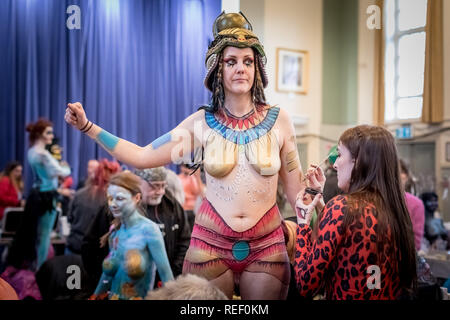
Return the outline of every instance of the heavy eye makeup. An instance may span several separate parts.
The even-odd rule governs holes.
[[[236,60],[232,58],[227,58],[225,60],[224,58],[224,62],[228,65],[226,66],[234,66],[236,64]]]
[[[248,58],[244,60],[244,62],[247,66],[251,66],[253,64],[254,60],[252,58]]]
[[[225,58],[224,61],[227,65],[232,67],[233,66],[237,63],[235,58],[231,58],[231,57],[229,58]],[[246,66],[250,66],[252,65],[254,61],[253,59],[249,57],[250,58],[244,58],[244,63]]]

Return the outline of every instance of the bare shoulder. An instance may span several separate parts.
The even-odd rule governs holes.
[[[276,125],[283,135],[291,136],[293,134],[292,132],[294,129],[292,121],[290,115],[284,108],[278,107],[279,108],[279,112],[278,117],[276,121]]]
[[[282,149],[284,146],[286,141],[291,141],[293,136],[295,136],[295,130],[291,119],[289,114],[285,109],[278,106],[279,110],[278,117],[275,125],[277,129],[279,134],[280,148]]]
[[[280,107],[278,107],[279,109],[279,119],[280,123],[287,124],[291,123],[290,115],[289,114],[284,108]]]
[[[193,128],[193,127],[196,122],[196,121],[200,121],[204,119],[205,115],[205,110],[198,110],[187,117],[180,123],[178,127],[181,128]]]
[[[203,109],[202,109],[195,112],[188,116],[185,120],[199,120],[204,118],[205,114],[205,110]]]

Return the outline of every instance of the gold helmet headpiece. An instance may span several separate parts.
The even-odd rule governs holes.
[[[214,72],[218,65],[218,57],[225,47],[230,46],[241,48],[254,48],[261,59],[255,59],[258,63],[259,70],[261,71],[261,78],[264,88],[268,85],[267,75],[265,71],[266,59],[265,53],[262,45],[259,41],[258,37],[253,33],[253,29],[250,23],[242,12],[236,13],[226,13],[223,11],[216,19],[213,25],[213,29],[214,41],[210,44],[207,52],[205,61],[207,72],[204,82],[205,85],[211,92],[213,80],[211,76]]]

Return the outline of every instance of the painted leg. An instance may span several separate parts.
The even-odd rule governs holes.
[[[37,245],[37,271],[42,264],[46,261],[50,244],[50,238],[51,232],[53,228],[57,214],[55,210],[47,212],[39,218],[38,223],[37,242],[36,247]]]
[[[285,300],[288,292],[289,280],[286,284],[282,282],[276,277],[268,273],[260,272],[252,272],[244,271],[240,277],[240,291],[242,300]]]
[[[234,285],[234,276],[233,272],[229,269],[216,278],[209,281],[213,284],[223,292],[229,299],[233,299]]]
[[[183,267],[183,274],[193,274],[206,279],[218,288],[230,299],[232,299],[234,291],[234,273],[222,262],[218,259],[209,262],[197,263],[193,263],[185,259]],[[186,256],[190,254],[189,250]]]

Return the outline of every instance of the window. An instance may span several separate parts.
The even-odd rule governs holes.
[[[385,24],[386,41],[385,64],[385,120],[388,122],[399,120],[414,119],[420,118],[422,114],[425,56],[425,43],[426,35],[425,30],[427,11],[427,0],[385,0]]]

